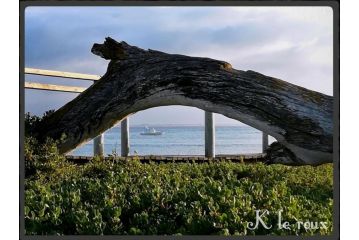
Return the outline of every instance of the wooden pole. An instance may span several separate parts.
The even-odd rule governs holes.
[[[265,151],[268,147],[268,134],[267,134],[263,132],[262,133],[262,152],[264,153]]]
[[[94,156],[98,156],[103,157],[104,155],[104,144],[103,146],[104,138],[104,134],[102,134],[94,138]]]
[[[205,111],[205,156],[208,157],[215,157],[215,131],[214,116],[212,112],[209,112]]]
[[[129,153],[129,119],[128,117],[121,121],[121,156],[123,157],[127,157]]]

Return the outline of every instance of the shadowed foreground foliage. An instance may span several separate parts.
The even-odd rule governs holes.
[[[129,161],[103,161],[97,158],[85,165],[76,165],[69,163],[59,154],[54,141],[48,139],[45,144],[38,144],[35,139],[27,136],[25,146],[26,169],[25,192],[25,220],[26,234],[184,234],[258,235],[262,234],[293,235],[331,234],[332,227],[333,195],[332,197],[333,179],[332,164],[317,166],[290,167],[281,165],[243,164],[227,162],[214,162],[207,164],[194,164],[190,163],[176,164],[142,164],[137,160]],[[255,230],[247,230],[247,221],[255,222],[255,211],[259,209],[267,209],[271,213],[263,219],[274,227],[268,230],[260,226]],[[306,230],[297,228],[296,221],[326,221],[328,228]],[[291,230],[279,230],[277,226],[279,210],[283,210],[282,219],[291,223]]]

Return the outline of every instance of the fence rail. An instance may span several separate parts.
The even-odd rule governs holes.
[[[86,74],[69,72],[59,71],[49,70],[30,68],[25,68],[25,74],[39,75],[44,76],[59,77],[64,78],[68,78],[82,80],[87,80],[96,81],[100,79],[102,77],[98,75],[96,75]]]
[[[32,82],[25,82],[25,88],[28,89],[46,90],[51,91],[69,92],[76,93],[80,93],[82,92],[87,89],[83,87],[70,86],[58,85],[51,84],[47,84]]]
[[[25,68],[25,74],[38,75],[42,76],[57,77],[74,79],[79,80],[96,81],[98,80],[102,77],[98,75],[94,75],[78,73],[59,71],[48,70],[31,68]],[[87,89],[83,87],[74,86],[70,86],[53,84],[47,84],[35,82],[29,82],[25,81],[25,88],[28,89],[42,90],[53,91],[65,92],[80,93]]]
[[[32,68],[25,68],[25,74],[38,75],[42,76],[57,77],[74,79],[81,80],[97,81],[102,77],[98,75],[94,75],[78,73],[59,71],[48,70]],[[214,114],[210,112],[205,112],[205,157],[215,157],[215,131]],[[75,93],[80,93],[86,90],[84,87],[68,86],[52,84],[46,84],[34,82],[29,82],[25,81],[25,89],[30,89],[50,91],[70,92]],[[127,157],[129,153],[129,122],[128,118],[124,118],[121,123],[121,157]],[[101,134],[94,139],[94,155],[104,156],[104,134]],[[262,145],[263,153],[268,146],[268,135],[263,132],[262,135]]]

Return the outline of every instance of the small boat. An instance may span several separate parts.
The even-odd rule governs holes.
[[[142,135],[160,135],[163,133],[160,131],[158,131],[153,128],[150,128],[146,127],[144,132],[139,133]]]

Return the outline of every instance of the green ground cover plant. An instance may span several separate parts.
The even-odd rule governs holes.
[[[152,162],[144,164],[136,160],[116,160],[115,156],[110,160],[105,161],[98,157],[83,165],[77,165],[66,161],[64,156],[58,154],[55,141],[48,139],[41,144],[31,137],[26,137],[25,144],[25,204],[24,208],[26,235],[39,234],[61,235],[74,234],[124,234],[128,235],[141,234],[163,234],[172,235],[203,234],[240,235],[299,235],[330,234],[332,230],[333,204],[333,165],[328,164],[315,167],[311,166],[293,167],[281,165],[267,165],[260,163],[252,164],[225,162],[213,162],[200,164],[190,163],[167,163],[159,164]],[[263,217],[264,221],[273,227],[269,230],[261,226],[253,230],[247,229],[247,224],[256,220],[256,210],[268,209],[269,213]],[[326,228],[315,227],[308,229],[297,226],[297,221],[326,222]],[[282,221],[288,221],[291,229],[279,229],[277,226],[279,210],[282,210]]]

